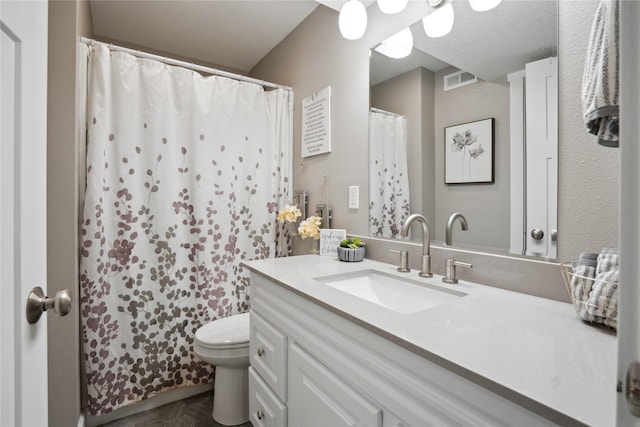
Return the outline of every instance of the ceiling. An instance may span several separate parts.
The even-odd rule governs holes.
[[[115,41],[182,59],[189,58],[232,71],[246,74],[308,16],[317,7],[329,7],[338,11],[346,0],[89,0],[93,20],[94,38]],[[436,72],[450,64],[476,75],[485,80],[490,80],[521,68],[525,62],[554,54],[557,47],[557,3],[550,0],[505,0],[498,8],[482,13],[473,12],[466,1],[454,0],[455,20],[452,32],[445,37],[434,39],[427,38],[419,20],[411,28],[414,38],[414,56],[401,60],[386,60],[389,70],[374,79],[385,79],[385,74],[408,71],[419,65]],[[370,6],[375,0],[365,0],[365,5]],[[374,58],[376,64],[384,59]],[[472,37],[467,33],[473,29]]]
[[[227,69],[246,74],[320,4],[313,0],[211,0],[207,1],[183,0],[89,0],[93,22],[94,38],[116,40],[183,58],[191,58]]]

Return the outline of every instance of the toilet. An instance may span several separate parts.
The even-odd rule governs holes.
[[[248,397],[249,337],[249,313],[243,313],[219,319],[204,325],[197,330],[195,335],[194,352],[201,359],[216,367],[215,377],[213,410],[212,415],[215,421],[221,424],[230,426],[249,422]]]

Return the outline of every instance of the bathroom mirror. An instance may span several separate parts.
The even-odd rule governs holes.
[[[468,230],[462,231],[459,222],[453,226],[453,246],[490,252],[555,258],[554,250],[533,248],[539,241],[532,241],[526,249],[529,236],[525,216],[526,183],[518,181],[518,173],[526,181],[526,151],[517,143],[518,133],[523,134],[526,126],[516,119],[524,114],[523,77],[528,64],[542,63],[557,67],[558,6],[556,1],[538,0],[504,1],[496,8],[485,12],[474,12],[467,1],[452,2],[455,20],[451,32],[443,37],[431,38],[426,36],[421,17],[410,27],[414,40],[411,56],[394,60],[371,49],[370,72],[370,188],[377,193],[406,179],[409,191],[393,195],[396,211],[404,208],[413,213],[421,213],[430,221],[432,242],[444,242],[447,221],[454,212],[461,212],[467,220]],[[445,184],[445,156],[451,153],[445,138],[445,130],[464,130],[492,118],[494,127],[485,138],[493,150],[483,150],[485,155],[492,155],[493,182],[478,183],[470,180],[454,184]],[[400,237],[398,228],[378,211],[370,211],[370,235],[387,238]],[[556,97],[543,108],[534,108],[555,116],[555,141],[557,154],[557,70],[555,76]],[[554,222],[548,222],[543,241],[554,247],[557,230]],[[557,208],[557,192],[552,191],[544,195],[551,211]],[[382,178],[376,167],[394,171],[392,179]],[[392,134],[396,142],[376,146],[375,139],[390,138]],[[402,161],[391,161],[394,156],[406,156],[406,171],[400,171]],[[407,139],[405,154],[398,154],[398,146],[403,137]],[[370,207],[385,203],[375,199],[379,194],[370,196]],[[422,239],[419,233],[413,233],[412,240]],[[381,129],[380,120],[388,122]]]

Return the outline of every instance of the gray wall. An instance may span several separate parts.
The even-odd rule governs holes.
[[[371,87],[371,106],[406,116],[407,124],[407,149],[411,205],[411,212],[421,212],[431,224],[435,221],[433,174],[433,73],[422,68],[417,68],[408,72]],[[412,233],[414,239],[421,237],[419,233]]]
[[[84,152],[78,140],[76,113],[76,43],[78,36],[90,36],[92,32],[88,1],[49,1],[49,33],[47,155],[47,286],[49,296],[67,287],[73,294],[73,309],[66,317],[48,316],[49,427],[76,426],[81,412],[80,385],[80,356],[78,258],[78,194],[83,188],[78,172],[79,162]]]
[[[505,77],[493,82],[482,81],[444,92],[443,77],[459,70],[453,66],[436,73],[435,79],[435,167],[436,219],[434,224],[435,240],[444,242],[447,220],[453,212],[460,212],[464,214],[469,226],[468,230],[464,232],[460,231],[460,226],[456,225],[453,236],[456,243],[463,244],[467,247],[479,247],[505,253],[509,250],[510,198],[509,174],[510,169],[509,130],[510,114],[509,85]],[[494,170],[495,182],[491,184],[465,184],[445,185],[444,180],[444,158],[445,152],[444,127],[480,120],[494,117]]]
[[[334,228],[346,228],[352,234],[367,235],[367,209],[349,210],[347,202],[347,185],[361,185],[361,206],[366,206],[367,167],[366,160],[368,119],[368,48],[399,29],[415,20],[416,2],[410,2],[410,8],[400,15],[383,16],[374,8],[369,8],[369,26],[363,39],[356,41],[343,40],[338,32],[338,13],[321,6],[252,70],[250,75],[292,86],[296,92],[294,119],[294,187],[309,190],[311,205],[322,201],[324,175],[330,175],[326,200],[334,208]],[[561,0],[559,18],[559,67],[560,71],[559,94],[559,226],[558,259],[570,260],[584,250],[598,250],[605,246],[617,246],[618,151],[597,146],[593,138],[585,133],[580,110],[580,90],[587,39],[598,0],[573,1]],[[332,86],[332,117],[333,153],[304,159],[300,158],[300,100],[327,86]],[[295,253],[306,252],[305,242],[295,241]],[[505,227],[496,221],[491,227]]]

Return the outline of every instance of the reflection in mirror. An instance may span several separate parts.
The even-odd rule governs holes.
[[[474,12],[467,1],[452,2],[456,19],[450,33],[440,38],[427,38],[420,16],[410,28],[414,39],[414,47],[410,56],[393,60],[372,49],[370,75],[370,144],[376,144],[370,151],[370,234],[380,237],[398,238],[397,225],[409,213],[421,213],[429,220],[433,240],[444,242],[447,221],[453,213],[460,212],[467,218],[468,230],[456,234],[453,245],[486,251],[555,258],[557,227],[557,16],[557,2],[544,0],[504,1],[496,8],[486,12]],[[474,122],[494,118],[493,183],[445,184],[445,150],[453,150],[452,141],[445,141],[445,128]],[[397,157],[402,150],[397,139],[380,142],[382,131],[372,123],[381,117],[403,117],[407,172],[400,170],[402,162]],[[543,230],[543,237],[535,239],[530,232],[535,229]],[[398,183],[402,175],[408,180],[408,187]],[[381,195],[389,202],[379,202]],[[393,192],[394,186],[403,192]]]
[[[393,238],[399,237],[400,231],[404,222],[410,216],[410,188],[408,178],[407,155],[407,121],[405,116],[371,107],[369,121],[369,186],[370,190],[369,211],[370,218],[369,225],[369,234],[376,237]]]

